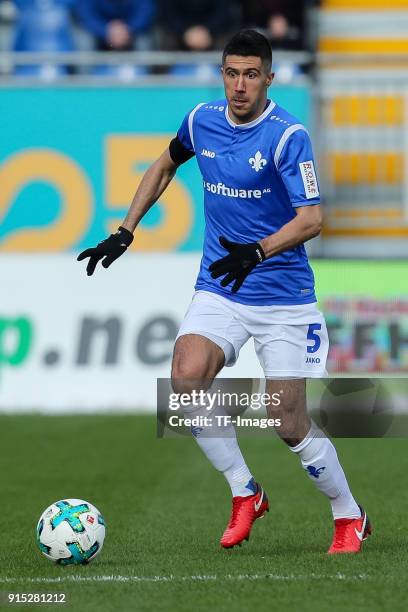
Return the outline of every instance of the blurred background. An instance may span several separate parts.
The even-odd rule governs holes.
[[[44,410],[49,412],[118,409],[154,409],[156,398],[156,378],[169,376],[173,340],[191,297],[200,258],[204,224],[200,175],[193,160],[181,167],[170,187],[141,223],[130,252],[107,271],[101,269],[88,279],[83,265],[75,262],[77,252],[96,243],[117,228],[148,165],[164,150],[187,112],[198,103],[224,97],[219,69],[221,50],[228,38],[241,27],[255,27],[271,38],[276,76],[269,95],[304,122],[312,134],[325,209],[323,234],[308,245],[315,273],[318,299],[328,323],[331,345],[328,369],[331,376],[408,376],[408,0],[258,0],[0,0],[0,280],[0,411]],[[229,376],[261,376],[251,344],[247,345],[235,367],[224,372]]]

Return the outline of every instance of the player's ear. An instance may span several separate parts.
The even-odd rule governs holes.
[[[276,73],[272,72],[268,74],[267,78],[267,82],[266,83],[268,88],[272,83],[274,79]]]

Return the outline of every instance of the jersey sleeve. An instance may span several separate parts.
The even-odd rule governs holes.
[[[294,131],[290,128],[284,133],[278,146],[277,152],[281,146],[279,158],[276,160],[277,169],[282,179],[287,191],[293,207],[320,204],[320,199],[319,188],[315,170],[312,147],[309,135],[304,128],[301,126]]]
[[[177,133],[177,138],[186,149],[194,154],[194,146],[191,139],[189,123],[190,123],[190,118],[191,112],[187,114],[184,118],[180,127]]]

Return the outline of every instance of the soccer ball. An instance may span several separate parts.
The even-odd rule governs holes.
[[[44,511],[39,520],[37,527],[37,543],[42,553],[49,559],[61,565],[86,564],[93,560],[101,551],[105,536],[105,522],[99,511],[91,503],[78,499],[66,499],[55,502]]]

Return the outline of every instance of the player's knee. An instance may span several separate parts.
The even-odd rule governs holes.
[[[173,390],[177,393],[190,393],[195,390],[199,391],[202,390],[206,391],[211,386],[215,372],[212,371],[210,360],[203,358],[198,359],[191,351],[187,356],[176,351],[173,360],[171,377]]]
[[[211,384],[212,380],[207,380],[205,371],[198,364],[182,362],[175,362],[173,365],[171,378],[173,391],[176,393],[188,393],[190,394],[194,391],[206,390]]]

